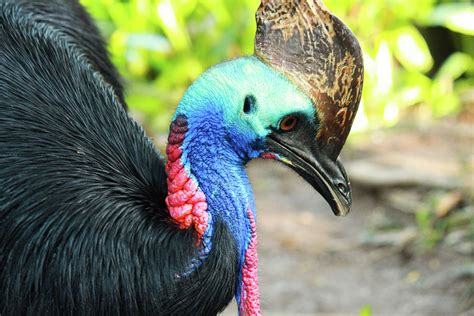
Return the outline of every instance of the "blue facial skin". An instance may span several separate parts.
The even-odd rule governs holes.
[[[225,222],[235,239],[240,255],[242,266],[250,239],[250,225],[247,213],[250,208],[256,218],[254,201],[251,186],[245,170],[246,163],[266,151],[264,138],[273,130],[277,128],[281,119],[292,112],[307,116],[309,121],[314,120],[314,107],[310,99],[288,80],[255,57],[243,57],[216,66],[203,73],[189,88],[178,106],[175,116],[186,115],[188,122],[188,131],[182,146],[183,152],[181,159],[188,172],[196,181],[206,197],[211,220],[203,239],[207,252],[211,249],[212,221],[218,219]],[[244,110],[244,101],[247,96],[251,96],[254,101],[250,109]],[[237,288],[237,297],[241,291]]]

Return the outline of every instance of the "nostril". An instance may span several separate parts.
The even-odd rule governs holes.
[[[347,188],[345,184],[341,182],[340,181],[337,185],[338,190],[342,193],[345,194],[347,194]]]

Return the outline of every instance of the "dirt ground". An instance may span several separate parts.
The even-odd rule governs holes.
[[[466,315],[474,315],[472,300],[474,281],[471,270],[474,260],[471,244],[467,243],[468,251],[460,252],[448,242],[443,241],[430,250],[418,251],[406,246],[408,241],[413,244],[414,214],[397,210],[385,197],[400,179],[398,171],[396,179],[385,177],[381,183],[358,176],[358,168],[348,168],[350,177],[352,169],[356,179],[353,183],[353,209],[347,217],[341,218],[334,216],[324,200],[315,191],[293,172],[278,163],[259,160],[251,163],[249,169],[257,204],[260,267],[259,271],[262,309],[263,315],[359,315],[364,308],[371,311],[371,315]],[[468,167],[472,167],[473,152],[471,132],[455,139],[465,141],[463,147],[446,136],[440,138],[436,132],[411,132],[398,132],[382,136],[383,141],[375,148],[368,143],[356,145],[349,155],[349,162],[368,161],[382,152],[386,155],[392,149],[405,154],[404,165],[411,165],[409,161],[420,161],[407,154],[407,148],[411,148],[411,153],[420,153],[432,163],[449,164],[451,155],[455,161],[461,154],[465,163],[467,152]],[[440,174],[433,171],[424,178],[418,174],[409,187],[405,187],[407,178],[403,177],[398,189],[405,193],[419,190],[416,179],[429,181],[432,175],[443,177],[449,187],[453,183],[448,179],[453,174]],[[401,226],[396,233],[377,240],[370,237],[374,227],[388,221]],[[465,182],[472,186],[472,172],[464,166],[463,191],[472,191],[472,187],[466,189]],[[236,315],[235,306],[230,306],[223,315]],[[433,186],[443,187],[442,181]],[[405,169],[410,177],[414,172]],[[365,173],[378,172],[376,168]],[[458,190],[451,187],[444,190]]]

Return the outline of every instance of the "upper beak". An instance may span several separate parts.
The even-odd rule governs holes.
[[[348,214],[351,208],[352,200],[351,187],[344,168],[339,159],[334,161],[325,155],[323,151],[317,149],[317,145],[314,141],[304,136],[274,133],[271,133],[267,138],[267,145],[270,151],[276,153],[285,158],[280,160],[288,165],[304,178],[309,183],[322,195],[331,207],[335,215],[340,216],[344,216]]]

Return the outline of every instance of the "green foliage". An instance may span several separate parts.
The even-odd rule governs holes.
[[[354,128],[389,126],[399,122],[401,111],[416,104],[428,118],[455,114],[461,110],[461,94],[473,86],[474,64],[473,58],[474,48],[470,43],[472,39],[472,22],[474,18],[473,5],[468,1],[459,1],[455,3],[442,3],[432,0],[409,1],[405,0],[374,1],[370,0],[342,1],[333,0],[324,2],[347,23],[358,37],[363,48],[366,72],[362,106],[365,116],[358,114]],[[426,41],[419,30],[429,26],[443,26],[467,35],[460,35],[468,43],[460,48],[464,52],[457,52],[450,56],[436,72],[433,71],[433,58]],[[438,41],[448,41],[445,37]]]
[[[432,191],[427,197],[422,205],[415,213],[415,218],[418,230],[418,245],[425,250],[431,250],[442,241],[451,231],[462,230],[466,231],[465,240],[474,240],[474,219],[468,206],[462,207],[450,207],[446,208],[446,204],[442,202],[444,196],[446,202],[447,193],[439,191]]]
[[[127,81],[127,101],[132,111],[139,115],[147,127],[162,130],[167,129],[171,115],[184,91],[195,78],[207,68],[223,60],[246,54],[251,54],[253,50],[252,38],[255,31],[254,12],[258,5],[257,1],[251,0],[238,1],[206,0],[133,0],[128,1],[112,0],[81,0],[94,17],[108,40],[110,53],[113,61]]]
[[[474,35],[474,23],[472,22],[474,17],[474,8],[470,2],[466,1],[461,1],[456,3],[445,3],[441,4],[434,8],[431,14],[430,21],[432,25],[438,25],[447,27],[453,31],[463,33],[469,35]]]
[[[359,316],[372,316],[372,306],[368,304],[364,306],[359,312]]]
[[[366,70],[362,107],[356,119],[354,129],[392,125],[398,121],[403,110],[416,104],[427,112],[429,117],[438,117],[455,113],[461,109],[460,94],[473,86],[474,62],[472,57],[474,52],[473,35],[474,6],[468,1],[458,1],[452,4],[445,1],[423,0],[325,0],[326,6],[350,26],[359,39],[363,48]],[[252,54],[255,28],[254,14],[260,2],[255,0],[81,0],[95,18],[108,40],[113,61],[127,80],[127,100],[132,111],[141,116],[146,126],[160,130],[166,129],[172,112],[187,86],[203,71],[211,65],[236,56]],[[440,25],[462,34],[461,50],[448,58],[437,72],[433,74],[433,58],[418,26]]]
[[[436,199],[432,199],[427,205],[420,209],[416,213],[416,222],[418,227],[419,235],[419,241],[422,247],[423,248],[428,250],[433,248],[445,236],[447,220],[443,219],[437,220],[434,210],[434,207],[436,203]]]

